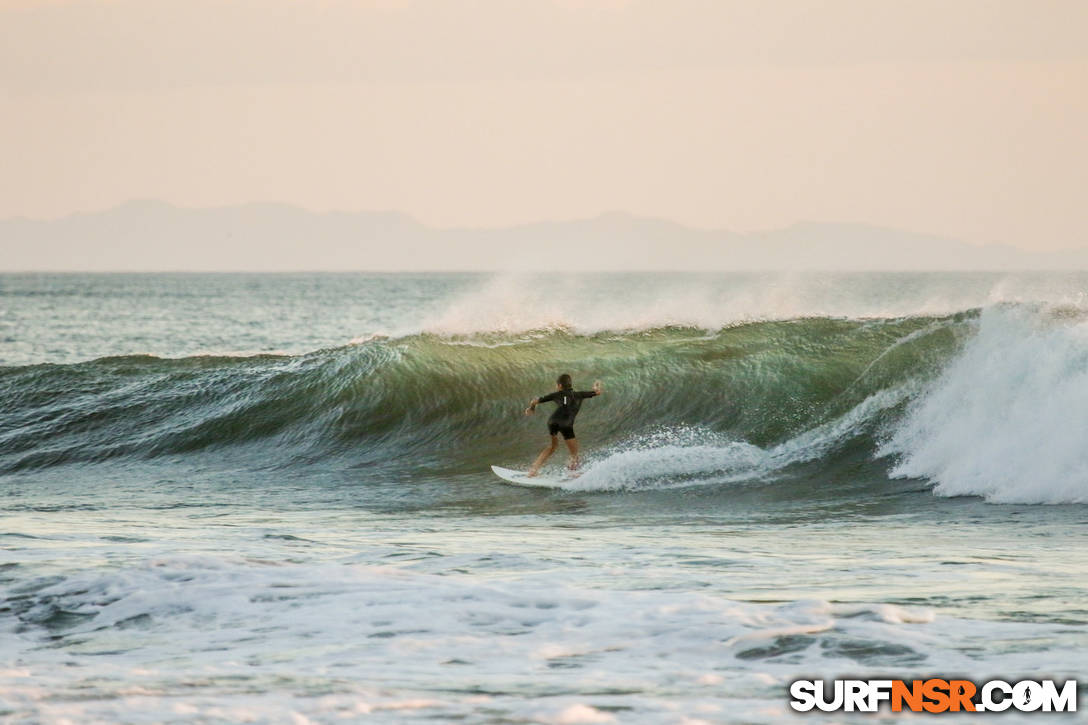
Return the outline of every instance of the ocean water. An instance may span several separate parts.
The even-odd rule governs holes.
[[[787,684],[797,678],[959,676],[971,679],[1086,678],[1088,663],[1088,274],[608,275],[3,275],[0,285],[0,719],[13,722],[168,722],[762,723],[842,721],[843,716],[795,715],[788,709]],[[582,475],[554,491],[503,486],[488,465],[525,468],[546,441],[545,415],[523,416],[526,400],[550,391],[559,372],[570,372],[580,389],[601,378],[606,395],[586,402],[576,425],[585,458]]]

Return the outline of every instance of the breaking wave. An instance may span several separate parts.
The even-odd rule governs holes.
[[[521,416],[526,400],[549,390],[557,372],[571,372],[580,388],[600,378],[607,395],[584,405],[578,434],[590,453],[585,474],[568,485],[581,490],[645,489],[775,480],[796,469],[838,465],[846,459],[880,460],[885,476],[930,480],[937,495],[977,495],[996,502],[1063,503],[1088,501],[1088,450],[1080,443],[1088,426],[1088,323],[1079,309],[1006,304],[950,314],[871,319],[821,317],[744,323],[717,330],[671,327],[580,334],[564,329],[380,337],[302,355],[163,358],[144,356],[112,357],[68,365],[47,364],[0,368],[0,472],[11,473],[75,464],[194,456],[275,469],[315,466],[366,471],[368,475],[446,476],[479,473],[491,463],[523,463],[541,443],[544,421]]]

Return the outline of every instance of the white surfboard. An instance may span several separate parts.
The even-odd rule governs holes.
[[[508,483],[515,485],[526,487],[549,488],[560,488],[566,482],[571,480],[574,476],[566,475],[560,478],[550,477],[546,475],[540,475],[533,477],[528,477],[527,472],[514,470],[498,466],[492,465],[492,471],[499,477]]]

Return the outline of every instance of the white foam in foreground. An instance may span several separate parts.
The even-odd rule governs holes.
[[[62,721],[186,722],[190,720],[308,722],[349,721],[371,713],[383,721],[449,721],[471,715],[533,723],[684,722],[685,716],[717,721],[743,713],[748,723],[786,720],[785,683],[803,673],[892,669],[903,675],[939,665],[942,672],[978,671],[971,642],[1052,636],[1056,626],[939,619],[931,611],[884,604],[836,605],[816,599],[764,605],[690,591],[602,589],[573,584],[559,574],[486,582],[477,577],[429,574],[350,563],[291,564],[236,556],[162,555],[133,566],[102,568],[63,577],[32,592],[18,628],[5,618],[1,707],[31,720]],[[1007,674],[1051,663],[1055,652],[1012,648],[984,664]],[[84,619],[66,627],[60,640],[40,623],[60,612]]]
[[[892,475],[926,478],[936,482],[936,493],[947,496],[978,495],[990,501],[1051,504],[1088,502],[1088,324],[1081,314],[998,306],[983,312],[977,333],[926,394],[915,402],[880,451],[900,456]]]

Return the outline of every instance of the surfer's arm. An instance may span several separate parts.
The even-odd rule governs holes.
[[[537,405],[544,402],[549,402],[555,399],[557,393],[552,393],[535,398],[530,401],[529,406],[524,413],[527,415],[534,413]]]
[[[599,380],[595,382],[591,391],[581,391],[577,392],[577,396],[584,399],[598,396],[603,394],[603,388]]]

